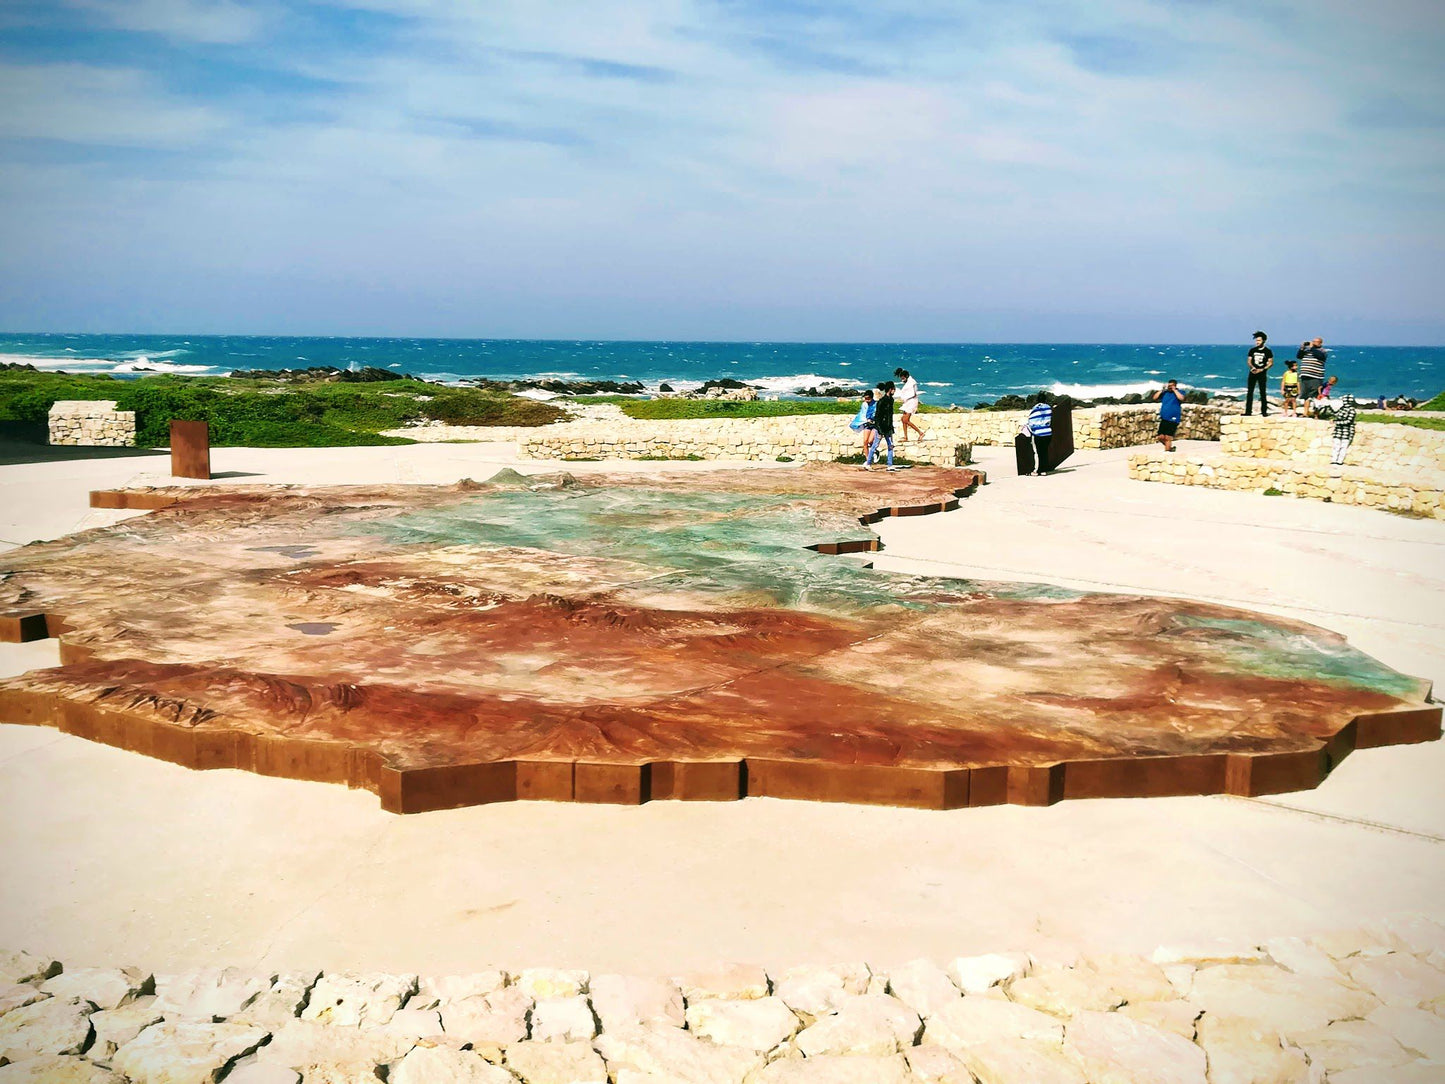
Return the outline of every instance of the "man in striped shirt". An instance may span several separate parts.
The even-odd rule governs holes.
[[[1036,475],[1043,475],[1051,470],[1048,456],[1052,433],[1052,407],[1048,402],[1045,393],[1041,391],[1036,395],[1034,404],[1026,420],[1026,427],[1034,443],[1036,455]]]
[[[1311,341],[1302,343],[1297,355],[1299,366],[1300,390],[1300,401],[1305,405],[1307,413],[1325,379],[1325,368],[1329,353],[1323,348],[1322,338],[1316,337]]]

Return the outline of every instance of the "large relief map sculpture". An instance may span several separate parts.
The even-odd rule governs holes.
[[[0,632],[60,635],[62,665],[0,682],[0,720],[44,725],[195,768],[228,768],[370,788],[389,811],[412,812],[518,798],[615,802],[772,796],[947,808],[1008,802],[1043,805],[1067,797],[1273,792],[1314,786],[1352,748],[1438,738],[1441,720],[1425,682],[1394,672],[1317,627],[1201,603],[884,573],[837,554],[877,547],[857,523],[948,508],[977,481],[971,471],[930,469],[883,475],[817,465],[800,470],[722,470],[674,475],[525,478],[512,474],[455,487],[175,489],[96,495],[97,505],[161,508],[151,515],[10,552],[0,559]],[[959,518],[959,553],[969,549],[966,518]]]

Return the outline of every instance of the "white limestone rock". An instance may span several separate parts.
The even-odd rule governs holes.
[[[723,964],[679,978],[678,982],[688,1003],[707,998],[718,998],[736,1000],[767,997],[771,991],[768,976],[762,968],[744,964]]]
[[[982,1084],[1088,1084],[1084,1075],[1055,1044],[1002,1035],[955,1051],[958,1057]]]
[[[920,959],[911,961],[889,971],[889,989],[893,995],[925,1020],[944,1007],[958,1000],[961,996],[959,989],[941,968],[929,961]]]
[[[1367,1066],[1396,1066],[1415,1060],[1414,1055],[1405,1049],[1381,1027],[1365,1020],[1336,1021],[1321,1030],[1296,1037],[1294,1042],[1308,1057],[1312,1065],[1330,1073]]]
[[[842,964],[830,966],[803,966],[792,968],[782,973],[774,983],[774,993],[807,1023],[837,1011],[848,998],[867,992],[871,973],[866,964]]]
[[[571,996],[551,997],[537,1000],[532,1010],[531,1025],[531,1038],[541,1041],[588,1042],[597,1034],[596,1019],[586,996]]]
[[[516,1080],[511,1073],[488,1062],[478,1054],[471,1051],[419,1045],[388,1067],[387,1084],[516,1084]]]
[[[1316,945],[1302,939],[1293,937],[1282,937],[1267,941],[1263,946],[1273,961],[1290,972],[1306,977],[1326,979],[1338,982],[1345,981],[1345,975],[1330,956]]]
[[[478,1046],[504,1045],[528,1038],[528,1016],[533,1006],[533,999],[518,986],[508,986],[486,997],[472,997],[444,1004],[440,1010],[443,1025],[446,1033]]]
[[[1196,1024],[1197,1042],[1206,1054],[1210,1084],[1318,1084],[1318,1080],[1311,1080],[1310,1068],[1304,1055],[1296,1049],[1284,1046],[1277,1032],[1246,1018],[1205,1015]]]
[[[956,1004],[949,1006],[928,1021],[921,1040],[957,1050],[991,1041],[1002,1036],[1011,1036],[1021,1040],[1058,1045],[1063,1039],[1063,1025],[1058,1019],[1033,1008],[1003,1000],[978,996],[966,996]]]
[[[924,1084],[975,1084],[975,1078],[962,1060],[946,1048],[934,1045],[924,1045],[909,1049],[905,1054],[910,1069],[916,1079]]]
[[[88,1002],[48,998],[16,1009],[0,1018],[0,1057],[12,1061],[43,1055],[79,1054],[89,1045],[92,1029],[88,1018],[94,1007]]]
[[[384,1024],[374,1029],[390,1034],[419,1039],[441,1036],[445,1033],[439,1011],[434,1009],[430,1010],[404,1008],[399,1010]]]
[[[1433,952],[1445,953],[1445,926],[1423,915],[1406,915],[1387,920],[1382,924],[1383,930],[1406,951],[1419,956],[1427,956]]]
[[[500,970],[491,970],[458,976],[424,977],[419,980],[417,992],[407,1001],[406,1008],[435,1009],[446,1003],[487,996],[500,990],[508,984],[509,974]]]
[[[592,978],[589,985],[592,1008],[604,1031],[635,1023],[681,1027],[685,1020],[684,999],[677,985],[669,980],[618,975],[600,975]]]
[[[334,1075],[372,1071],[378,1066],[398,1060],[417,1044],[410,1036],[391,1034],[375,1029],[366,1030],[297,1019],[293,1019],[272,1033],[271,1041],[257,1051],[255,1062],[280,1065],[303,1073],[308,1081],[326,1071]]]
[[[1195,1039],[1195,1023],[1201,1012],[1199,1007],[1185,1000],[1147,1001],[1127,1003],[1117,1011],[1132,1019],[1180,1036],[1191,1042]]]
[[[309,971],[279,974],[268,988],[257,995],[242,1009],[231,1018],[233,1022],[243,1022],[273,1030],[281,1027],[297,1019],[313,988],[320,977],[320,972]]]
[[[217,1020],[232,1017],[239,1013],[263,993],[271,989],[276,975],[251,973],[232,967],[221,969],[205,969],[155,977],[155,990],[159,1009],[166,1018],[183,1018],[203,1020]]]
[[[49,996],[34,985],[27,983],[18,983],[0,986],[0,1017],[12,1010],[42,1000]]]
[[[1240,965],[1223,965],[1201,969],[1196,974],[1190,998],[1209,1014],[1225,1017],[1243,1017],[1254,1021],[1257,1027],[1288,1036],[1318,1030],[1335,1020],[1364,1017],[1380,1005],[1373,996],[1336,982],[1296,975],[1277,968]]]
[[[916,1084],[917,1078],[911,1074],[907,1062],[902,1055],[878,1056],[863,1055],[857,1056],[824,1055],[816,1058],[777,1060],[748,1076],[745,1084]]]
[[[1394,950],[1393,944],[1378,931],[1362,927],[1358,928],[1330,931],[1310,938],[1312,943],[1337,961],[1356,956],[1372,956],[1383,955]]]
[[[526,1041],[506,1047],[506,1067],[526,1084],[608,1084],[608,1073],[602,1058],[588,1042],[543,1042]]]
[[[1226,964],[1246,964],[1267,962],[1268,955],[1259,947],[1223,940],[1209,940],[1201,942],[1158,947],[1151,955],[1151,961],[1162,966],[1185,963],[1200,967],[1205,967]]]
[[[1417,1006],[1445,996],[1445,973],[1411,955],[1404,953],[1392,953],[1378,956],[1352,958],[1345,963],[1345,969],[1356,984],[1371,992],[1386,1004]]]
[[[1108,990],[1123,1003],[1167,1000],[1176,996],[1176,988],[1162,967],[1142,957],[1129,955],[1116,954],[1096,956],[1083,961],[1079,969],[1081,974],[1092,977],[1092,981]]]
[[[1099,979],[1094,971],[1086,967],[1063,967],[1049,966],[1035,969],[1030,975],[1010,983],[1007,989],[1009,997],[1017,1003],[1063,1018],[1087,1011],[1109,1011],[1123,1003],[1124,998]]]
[[[81,1057],[57,1055],[48,1055],[0,1066],[0,1084],[125,1084],[124,1078],[110,1070]]]
[[[704,999],[688,1006],[686,1016],[688,1029],[698,1037],[717,1044],[768,1052],[790,1039],[798,1032],[801,1022],[780,998],[770,997],[741,1000]]]
[[[248,1062],[244,1059],[239,1063],[225,1076],[225,1084],[301,1084],[301,1074],[295,1070],[275,1063]]]
[[[118,1008],[95,1012],[89,1018],[95,1036],[87,1052],[88,1056],[95,1060],[108,1062],[118,1048],[134,1039],[141,1031],[162,1019],[163,1015],[157,1006],[157,999],[153,996],[145,996]]]
[[[1206,1084],[1206,1059],[1204,1051],[1189,1040],[1116,1013],[1084,1012],[1072,1018],[1065,1030],[1064,1049],[1081,1067],[1092,1084]]]
[[[1387,1004],[1373,1012],[1365,1019],[1381,1028],[1407,1049],[1418,1057],[1445,1063],[1445,1019],[1427,1010]]]
[[[268,1036],[263,1029],[240,1024],[182,1020],[157,1022],[119,1048],[112,1060],[112,1067],[124,1075],[147,1084],[208,1084],[217,1079],[231,1063],[255,1050]]]
[[[904,1051],[913,1046],[920,1032],[921,1022],[917,1014],[895,999],[884,994],[872,993],[857,996],[845,1002],[836,1014],[820,1018],[797,1035],[794,1045],[808,1058],[826,1055],[862,1055],[885,1056]]]
[[[549,968],[538,968],[521,971],[516,983],[523,991],[535,1000],[572,997],[587,993],[589,976],[587,971]]]
[[[415,975],[328,973],[322,975],[313,988],[308,1002],[301,1015],[301,1019],[342,1026],[376,1027],[387,1022],[417,988]]]
[[[151,982],[151,976],[135,968],[84,968],[63,972],[45,981],[41,986],[42,991],[62,1000],[82,1000],[91,1002],[99,1009],[113,1009],[139,996]]]
[[[1328,1076],[1328,1084],[1440,1084],[1445,1078],[1445,1065],[1431,1062],[1421,1062],[1393,1067],[1372,1066],[1333,1073]]]
[[[989,988],[1027,975],[1032,964],[1027,956],[1020,954],[985,954],[968,957],[959,957],[950,962],[946,970],[953,983],[965,994],[981,993]]]
[[[749,1073],[763,1064],[763,1056],[754,1051],[708,1043],[681,1029],[633,1026],[603,1032],[595,1046],[607,1062],[616,1084],[635,1082],[666,1084],[740,1084]]]
[[[40,982],[59,974],[62,969],[59,962],[49,958],[36,956],[22,951],[0,951],[0,983],[13,984]]]

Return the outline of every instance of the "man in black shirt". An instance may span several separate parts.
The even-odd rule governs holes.
[[[1251,415],[1253,398],[1257,386],[1261,404],[1261,417],[1268,417],[1267,380],[1267,373],[1272,364],[1273,354],[1271,349],[1265,345],[1268,336],[1262,331],[1255,331],[1254,336],[1254,345],[1247,354],[1248,376],[1245,416]]]

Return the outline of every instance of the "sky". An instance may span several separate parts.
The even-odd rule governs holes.
[[[1333,342],[1445,344],[1445,3],[1431,0],[701,0],[0,0],[0,330],[736,340],[1234,342],[1257,328],[1311,328]]]

